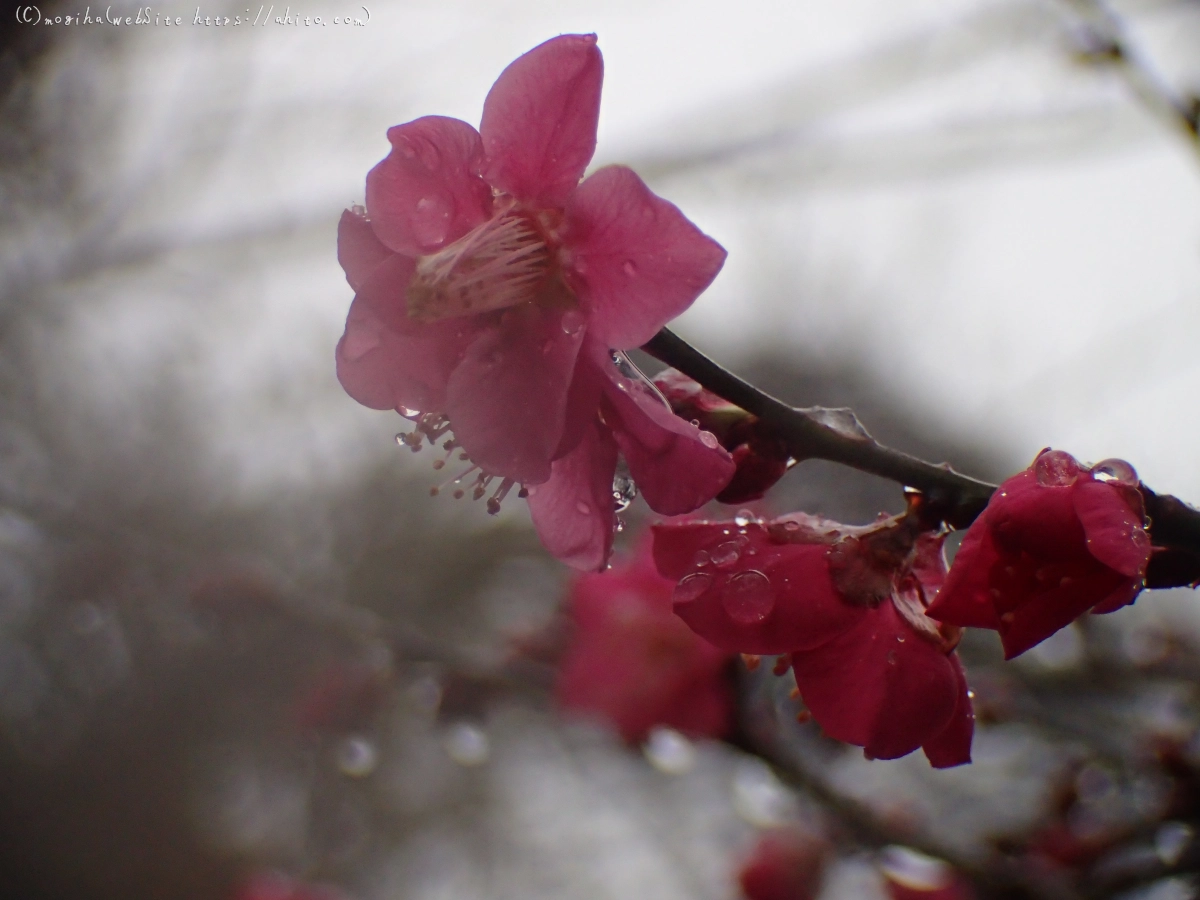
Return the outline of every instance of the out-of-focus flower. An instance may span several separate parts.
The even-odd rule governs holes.
[[[367,176],[366,209],[347,210],[339,226],[338,257],[356,294],[337,353],[337,375],[350,396],[373,409],[395,409],[418,423],[409,446],[442,440],[448,451],[470,461],[468,490],[479,498],[499,481],[488,502],[493,513],[515,484],[528,487],[535,526],[551,553],[582,569],[600,569],[609,554],[614,521],[612,483],[619,451],[651,508],[668,516],[693,510],[714,496],[730,479],[734,465],[715,439],[672,414],[659,397],[617,369],[610,351],[639,346],[692,303],[721,269],[726,252],[624,166],[605,167],[579,183],[594,151],[603,66],[594,35],[564,35],[546,42],[508,65],[487,96],[479,132],[460,120],[429,116],[388,130],[392,151]]]
[[[648,546],[630,560],[603,573],[582,574],[571,583],[568,604],[573,630],[557,679],[556,696],[562,708],[600,717],[610,723],[629,743],[641,743],[655,726],[667,726],[694,737],[726,735],[730,726],[734,703],[726,669],[732,655],[713,646],[688,628],[672,611],[672,592],[676,584],[657,573]]]
[[[655,525],[655,558],[661,574],[676,581],[674,609],[696,632],[724,650],[756,654],[791,654],[792,668],[800,693],[813,717],[831,737],[863,747],[870,758],[897,758],[922,747],[934,767],[947,767],[969,762],[974,719],[964,674],[954,651],[960,630],[941,626],[924,615],[924,609],[946,576],[941,535],[918,533],[914,520],[903,516],[860,529],[798,513],[767,522],[754,521],[671,523]]]
[[[777,828],[762,834],[748,858],[741,864],[738,875],[739,884],[746,900],[812,900],[818,895],[826,863],[831,852],[830,844],[822,838],[796,828]]]
[[[732,504],[744,503],[759,499],[785,474],[793,462],[785,442],[777,436],[758,418],[704,388],[687,376],[674,369],[667,369],[654,377],[654,382],[677,415],[714,434],[724,448],[730,452],[736,467],[735,473],[729,484],[714,498],[723,503]]]
[[[890,900],[972,900],[975,896],[968,883],[949,864],[906,847],[892,846],[883,850],[878,861],[878,868],[884,879]]]
[[[346,900],[346,895],[330,885],[315,885],[293,879],[281,873],[268,871],[255,873],[242,881],[235,887],[230,900]]]
[[[1152,544],[1144,526],[1144,506],[1136,473],[1126,461],[1111,459],[1086,469],[1064,451],[1044,450],[1029,469],[1005,481],[966,534],[945,585],[928,611],[931,617],[960,626],[997,629],[1008,659],[1039,643],[1086,612],[1107,613],[1133,602],[1143,586]]]

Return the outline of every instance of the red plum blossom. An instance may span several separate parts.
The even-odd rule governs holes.
[[[689,306],[717,275],[726,251],[624,166],[607,166],[580,181],[595,149],[603,65],[594,35],[564,35],[543,43],[507,66],[486,97],[479,131],[463,121],[430,115],[388,130],[391,152],[367,176],[366,207],[346,211],[339,224],[338,257],[356,295],[336,354],[338,377],[349,395],[370,408],[395,409],[418,424],[408,443],[416,449],[424,438],[469,461],[467,489],[479,498],[498,482],[488,502],[492,512],[516,484],[528,491],[533,522],[550,552],[580,569],[601,569],[610,554],[614,519],[612,483],[619,453],[651,508],[668,516],[691,511],[716,495],[733,474],[733,463],[713,437],[674,415],[652,389],[615,365],[613,351],[638,347]]]
[[[799,691],[812,716],[830,737],[861,746],[871,758],[897,758],[921,747],[934,766],[947,767],[969,762],[974,719],[964,674],[955,652],[959,630],[940,626],[923,613],[945,576],[941,535],[917,532],[911,520],[901,517],[858,529],[797,512],[765,523],[742,516],[733,522],[666,523],[655,526],[655,559],[662,575],[677,580],[674,609],[696,632],[724,650],[753,654],[788,654]]]
[[[1152,544],[1145,528],[1144,506],[1134,469],[1122,460],[1107,460],[1087,469],[1065,452],[1045,449],[1028,469],[1001,483],[985,510],[968,529],[945,585],[928,611],[931,617],[959,626],[995,629],[1001,638],[1007,659],[1017,656],[1089,611],[1105,614],[1133,602],[1143,587]]]

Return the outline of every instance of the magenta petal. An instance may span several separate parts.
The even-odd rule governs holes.
[[[674,205],[655,195],[633,171],[623,166],[610,166],[593,173],[572,195],[566,207],[567,231],[564,239],[568,280],[589,315],[589,329],[611,348],[627,349],[645,344],[661,327],[685,311],[717,275],[727,255],[724,249],[690,222]]]
[[[804,702],[824,731],[838,740],[863,746],[868,756],[881,759],[897,758],[913,751],[945,727],[956,709],[958,686],[949,660],[931,643],[921,638],[901,620],[892,603],[886,602],[874,610],[865,611],[859,623],[825,645],[792,656],[793,671]]]
[[[568,453],[577,445],[596,418],[604,383],[607,377],[600,364],[607,366],[608,351],[589,336],[585,334],[584,345],[579,352],[566,403],[566,417],[559,445],[554,454],[555,459]]]
[[[607,429],[593,418],[593,423],[571,453],[553,462],[549,481],[529,487],[528,502],[533,523],[541,541],[549,552],[572,567],[587,571],[597,571],[604,568],[611,552],[615,521],[612,493],[612,483],[617,457],[616,445]]]
[[[352,288],[357,292],[379,265],[392,255],[391,251],[380,242],[367,218],[358,212],[349,209],[344,211],[338,225],[338,259]]]
[[[947,768],[970,763],[975,719],[969,690],[961,663],[953,652],[948,658],[954,671],[958,687],[957,702],[949,723],[939,732],[923,744],[922,748],[931,765],[936,768]]]
[[[585,329],[568,335],[561,326],[562,312],[528,304],[506,310],[471,346],[450,377],[446,393],[446,412],[453,426],[456,440],[483,471],[529,485],[540,484],[550,478],[550,464],[561,441],[567,416],[567,398],[579,349],[583,342]]]
[[[969,529],[956,555],[946,578],[926,612],[931,618],[957,626],[997,629],[1001,624],[994,606],[989,578],[992,567],[1000,557],[987,523],[986,512]]]
[[[430,116],[388,129],[388,137],[394,149],[368,173],[366,185],[366,204],[372,227],[381,241],[394,252],[417,257],[432,252],[455,240],[489,217],[491,206],[491,191],[477,173],[483,157],[482,144],[478,133],[469,124],[453,118]]]
[[[363,285],[351,306],[344,332],[336,351],[337,375],[345,390],[358,402],[375,409],[409,408],[424,411],[436,411],[444,407],[447,382],[464,349],[477,332],[474,326],[460,319],[426,325],[409,322],[404,312],[405,294],[414,269],[413,259],[389,253],[389,258],[379,265]]]
[[[1086,535],[1087,548],[1091,555],[1105,565],[1124,575],[1142,577],[1151,553],[1150,540],[1144,528],[1141,515],[1130,507],[1120,489],[1102,482],[1089,481],[1075,486],[1073,497],[1075,508]]]
[[[490,184],[535,207],[562,207],[579,182],[595,150],[603,66],[595,35],[565,35],[551,39],[521,56],[503,71],[486,98],[480,128],[487,161],[482,173]]]
[[[677,515],[693,511],[716,496],[732,478],[736,467],[728,452],[722,448],[713,436],[676,416],[640,384],[618,376],[614,368],[609,382],[604,386],[605,398],[602,407],[606,419],[612,427],[619,447],[642,496],[653,510],[664,515]]]
[[[1107,614],[1115,611],[1134,602],[1144,586],[1143,580],[1131,578],[1120,584],[1106,597],[1094,606],[1090,612],[1097,614]]]
[[[675,611],[695,632],[713,645],[730,652],[776,654],[817,647],[854,625],[864,612],[843,602],[833,587],[828,568],[828,546],[812,544],[774,544],[761,524],[730,528],[731,523],[699,523],[661,524],[654,527],[654,554],[661,573],[681,580],[675,592]]]

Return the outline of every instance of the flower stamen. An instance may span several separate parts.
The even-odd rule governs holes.
[[[511,307],[536,298],[550,271],[551,252],[541,232],[530,217],[511,208],[492,217],[458,240],[433,254],[418,258],[415,271],[407,293],[407,311],[410,318],[424,323]]]

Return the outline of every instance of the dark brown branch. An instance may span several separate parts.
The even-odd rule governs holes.
[[[848,412],[842,423],[828,415],[829,410],[795,408],[767,394],[714,362],[665,327],[641,349],[676,369],[709,390],[759,418],[787,443],[790,454],[798,460],[817,458],[840,463],[919,490],[926,496],[928,511],[955,529],[967,528],[983,510],[997,486],[957,473],[947,464],[934,464],[885,446],[845,423],[858,423]],[[1178,586],[1200,581],[1200,511],[1170,495],[1156,493],[1143,485],[1142,490],[1150,523],[1150,533],[1154,546],[1171,550],[1170,565],[1152,566],[1147,578],[1151,587]]]

